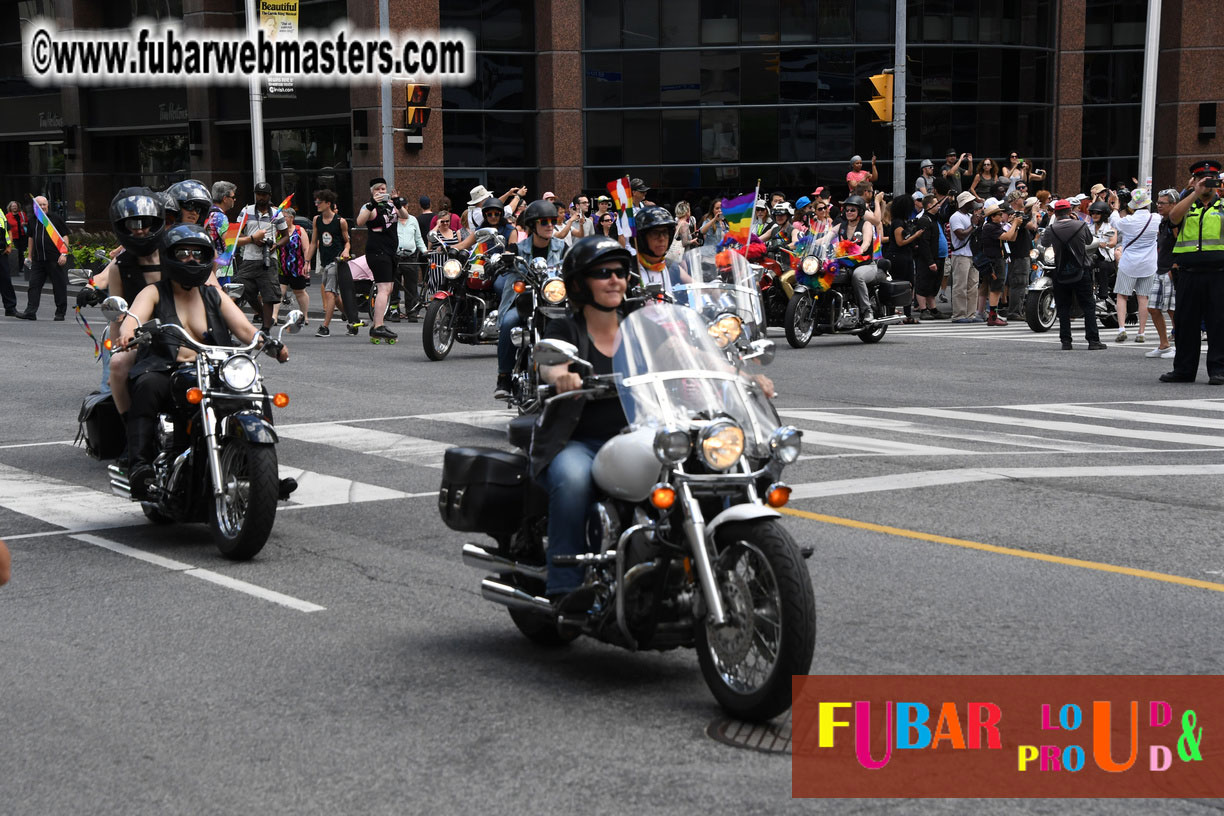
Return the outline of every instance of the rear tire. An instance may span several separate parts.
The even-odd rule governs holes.
[[[213,499],[210,522],[218,548],[225,558],[236,561],[250,560],[263,548],[273,527],[279,493],[279,479],[276,450],[272,445],[255,445],[244,439],[231,439],[223,442],[219,453],[224,494]]]
[[[714,632],[704,619],[696,625],[697,652],[703,677],[719,704],[732,716],[747,721],[766,721],[791,708],[791,676],[809,673],[816,639],[816,613],[812,582],[796,544],[784,527],[770,519],[725,524],[716,532],[720,556],[715,568],[730,624]]]
[[[857,336],[863,342],[869,344],[878,343],[884,336],[888,328],[887,324],[878,326],[871,330],[864,330],[859,332]]]
[[[422,338],[425,355],[432,361],[440,361],[446,358],[453,347],[455,339],[453,323],[453,312],[447,299],[435,299],[428,305],[422,328]]]

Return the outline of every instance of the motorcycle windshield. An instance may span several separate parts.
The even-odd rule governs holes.
[[[632,313],[620,325],[620,344],[613,361],[619,395],[626,415],[632,427],[673,427],[689,431],[719,417],[733,420],[745,433],[745,454],[754,458],[768,456],[770,435],[779,425],[775,411],[755,381],[728,362],[709,331],[707,322],[694,310],[667,303],[654,303]]]
[[[763,314],[756,273],[743,254],[729,250],[712,252],[697,248],[686,252],[678,264],[680,282],[672,286],[672,296],[677,304],[686,306],[700,313],[709,321],[725,313],[736,314],[749,329],[763,326]]]

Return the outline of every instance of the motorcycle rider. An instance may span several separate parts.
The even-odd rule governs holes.
[[[794,208],[789,202],[781,201],[773,207],[772,213],[774,221],[762,234],[762,240],[768,241],[774,238],[780,238],[788,246],[793,246],[795,238],[795,224],[791,221],[794,213]]]
[[[210,192],[200,181],[189,179],[173,184],[164,191],[173,198],[178,206],[178,223],[194,224],[201,223],[212,207],[212,201]]]
[[[481,205],[480,211],[483,220],[480,228],[494,229],[506,242],[508,247],[514,233],[514,228],[507,222],[505,205],[499,198],[489,197]],[[454,245],[454,249],[466,249],[476,243],[475,229],[471,234]]]
[[[856,246],[852,280],[859,306],[861,324],[867,324],[874,320],[868,286],[872,283],[882,283],[886,278],[886,274],[880,270],[877,261],[883,258],[872,222],[864,220],[866,202],[861,196],[851,195],[842,202],[841,219],[834,227],[836,241],[851,240]]]
[[[692,282],[678,267],[666,263],[665,256],[674,239],[677,228],[677,220],[665,207],[651,206],[638,211],[634,216],[635,230],[634,242],[636,251],[636,275],[642,286],[662,285],[664,292],[671,295],[674,284]]]
[[[619,399],[592,400],[585,395],[561,401],[547,408],[532,443],[532,473],[549,491],[547,596],[563,609],[579,612],[590,606],[592,595],[581,588],[585,568],[553,566],[556,555],[574,555],[586,552],[586,519],[593,492],[591,468],[598,449],[628,424]],[[592,374],[612,374],[624,297],[630,272],[630,253],[616,239],[597,235],[578,240],[567,255],[561,269],[573,317],[551,320],[543,337],[567,341],[579,348],[579,356],[593,364]],[[540,378],[562,394],[582,388],[582,376],[565,365],[540,367]]]
[[[1096,286],[1097,298],[1107,300],[1111,299],[1114,280],[1117,268],[1113,255],[1113,249],[1117,242],[1116,232],[1107,219],[1111,209],[1105,201],[1094,201],[1088,208],[1089,221],[1088,225],[1094,240],[1088,249],[1097,251],[1089,254]],[[1119,326],[1120,333],[1117,342],[1125,341],[1124,323]]]
[[[365,258],[375,281],[376,293],[373,311],[373,323],[369,337],[395,339],[398,335],[385,327],[384,321],[394,282],[394,274],[399,241],[398,234],[398,219],[408,217],[407,202],[402,198],[389,192],[385,178],[378,177],[371,180],[369,186],[371,199],[359,210],[356,221],[357,226],[367,226],[368,234]]]
[[[533,202],[525,208],[519,220],[519,226],[526,230],[528,237],[516,244],[516,255],[529,263],[533,258],[542,258],[551,266],[559,264],[568,248],[564,241],[553,236],[558,222],[558,210],[552,202],[541,199]],[[510,396],[511,382],[515,354],[511,333],[520,323],[518,310],[512,307],[516,296],[512,285],[521,278],[515,267],[507,263],[494,283],[494,289],[500,293],[499,318],[498,371],[494,399],[505,399]]]

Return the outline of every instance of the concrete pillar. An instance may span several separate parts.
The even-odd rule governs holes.
[[[582,101],[583,83],[574,79],[581,76],[582,9],[579,0],[541,0],[536,4],[537,106],[539,111],[537,140],[541,190],[552,190],[568,204],[568,199],[583,188],[584,142],[583,138]]]
[[[1071,194],[1080,189],[1082,164],[1082,137],[1084,81],[1084,53],[1086,0],[1063,0],[1059,4],[1057,69],[1055,86],[1056,102],[1054,128],[1054,168],[1049,187],[1058,194]]]

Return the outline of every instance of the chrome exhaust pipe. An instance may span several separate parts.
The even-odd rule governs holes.
[[[872,321],[870,325],[873,327],[883,325],[888,325],[903,322],[905,318],[904,315],[892,315],[892,316],[876,319]]]
[[[108,470],[110,487],[114,495],[127,499],[131,498],[129,478],[115,465],[109,465]]]
[[[547,567],[522,564],[492,553],[476,544],[468,543],[463,545],[462,558],[464,564],[473,568],[489,570],[500,573],[512,573],[541,580],[545,580],[547,576]]]
[[[534,596],[522,590],[486,577],[481,583],[481,594],[484,599],[513,608],[536,612],[551,614],[555,612],[553,605],[545,598]]]

